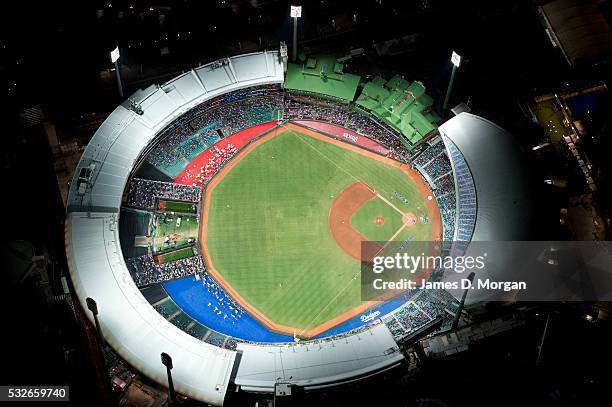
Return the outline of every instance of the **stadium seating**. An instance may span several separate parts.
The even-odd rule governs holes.
[[[430,180],[431,186],[436,197],[442,220],[443,226],[443,237],[444,241],[452,241],[454,237],[456,212],[455,187],[451,163],[444,144],[439,138],[438,141],[419,153],[417,156],[413,157],[413,165]]]
[[[454,165],[455,176],[457,181],[457,193],[459,197],[459,208],[457,208],[458,214],[456,237],[456,241],[468,242],[471,240],[472,234],[475,226],[477,206],[476,197],[476,193],[471,173],[467,164],[463,156],[455,145],[450,140],[446,139],[445,142]]]
[[[396,340],[401,341],[409,335],[439,317],[443,317],[447,319],[453,316],[458,308],[458,301],[445,290],[422,290],[415,297],[393,312],[385,316],[382,320],[387,326]]]
[[[164,130],[158,138],[159,141],[147,155],[146,160],[161,171],[174,179],[186,166],[190,162],[201,153],[214,144],[222,137],[226,137],[239,131],[252,126],[277,119],[283,108],[282,97],[278,87],[265,86],[242,89],[220,96],[203,103],[183,115]]]
[[[178,312],[180,312],[180,308],[168,297],[154,306],[157,311],[167,319],[174,315]]]
[[[298,99],[294,97],[286,97],[284,107],[284,118],[288,120],[313,120],[326,122],[347,128],[372,139],[392,151],[397,156],[407,160],[408,153],[401,144],[396,133],[367,114],[358,112],[352,109],[348,106],[336,104],[329,101],[322,102],[303,96]]]
[[[201,256],[196,256],[158,265],[154,260],[152,256],[148,255],[143,256],[126,259],[126,263],[134,281],[139,288],[149,285],[163,282],[199,273],[203,273],[205,269]]]
[[[147,180],[136,178],[132,178],[129,183],[128,188],[126,206],[143,209],[151,210],[155,209],[155,203],[157,198],[197,203],[201,200],[201,189],[192,186],[156,181]]]

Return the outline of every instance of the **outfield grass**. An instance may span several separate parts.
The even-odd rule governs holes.
[[[381,199],[377,197],[365,203],[350,219],[351,226],[359,232],[369,240],[374,241],[385,241],[389,239],[399,230],[402,225],[402,215],[396,210]],[[375,218],[381,216],[384,220],[384,224],[375,224]]]
[[[550,138],[556,149],[564,150],[563,135],[568,133],[568,130],[563,123],[564,117],[563,113],[557,103],[554,99],[550,99],[535,104],[533,108],[534,112],[539,123],[544,130],[546,135]]]
[[[328,229],[328,214],[333,200],[342,189],[359,180],[364,181],[401,210],[427,214],[427,209],[415,183],[399,169],[326,142],[287,129],[282,134],[259,145],[233,167],[211,192],[206,245],[215,267],[243,298],[277,323],[304,329],[310,329],[360,304],[359,263],[339,248]],[[431,240],[431,227],[424,225],[410,230],[415,240]],[[408,206],[394,196],[394,191],[398,191],[413,203]]]

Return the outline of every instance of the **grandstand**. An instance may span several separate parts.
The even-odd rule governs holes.
[[[456,146],[449,138],[443,137],[446,147],[450,154],[451,163],[453,167],[454,183],[456,186],[456,200],[457,222],[454,235],[452,240],[460,242],[470,242],[475,225],[477,208],[476,193],[471,173],[465,159]]]
[[[179,201],[183,202],[196,203],[201,200],[201,190],[192,186],[178,184],[166,182],[147,180],[138,178],[132,178],[129,183],[125,201],[125,207],[138,208],[138,209],[149,210],[157,209],[156,204],[159,200],[172,201]]]
[[[432,187],[437,200],[443,222],[444,240],[449,242],[452,241],[455,234],[456,215],[455,188],[455,182],[453,176],[452,168],[445,145],[439,137],[430,142],[429,146],[424,150],[418,154],[412,157],[412,163],[428,181]]]
[[[282,98],[278,87],[267,86],[242,89],[200,104],[170,125],[159,137],[160,142],[147,154],[146,161],[163,173],[173,179],[177,177],[186,166],[204,151],[220,140],[241,130],[259,124],[279,120],[282,116]],[[238,116],[242,120],[235,120]]]

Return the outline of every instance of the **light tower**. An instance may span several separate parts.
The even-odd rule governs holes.
[[[97,338],[99,346],[101,353],[104,344],[104,340],[102,335],[101,330],[100,324],[98,318],[98,309],[96,301],[90,297],[86,297],[86,302],[87,308],[92,312],[96,329]]]
[[[452,88],[457,68],[459,67],[461,63],[462,57],[453,50],[451,57],[451,61],[453,65],[450,79],[449,84],[444,102],[442,114],[446,114],[447,108],[449,101]]]
[[[300,19],[302,11],[302,7],[300,6],[291,6],[290,9],[290,14],[294,21],[293,32],[293,44],[292,57],[292,61],[295,62],[297,58],[297,22],[299,17]]]
[[[167,353],[163,352],[161,355],[161,360],[163,365],[166,366],[168,383],[169,395],[169,401],[168,405],[171,406],[176,405],[176,394],[174,389],[171,371],[173,367],[172,358]]]
[[[118,61],[120,54],[118,46],[114,49],[110,53],[111,62],[114,63],[115,67],[119,94],[122,99],[123,97],[123,92]]]

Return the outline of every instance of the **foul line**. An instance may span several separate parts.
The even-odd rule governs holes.
[[[401,214],[402,216],[406,214],[399,209],[393,204],[388,200],[381,195],[377,193],[377,197],[384,201],[386,203],[391,207]]]

